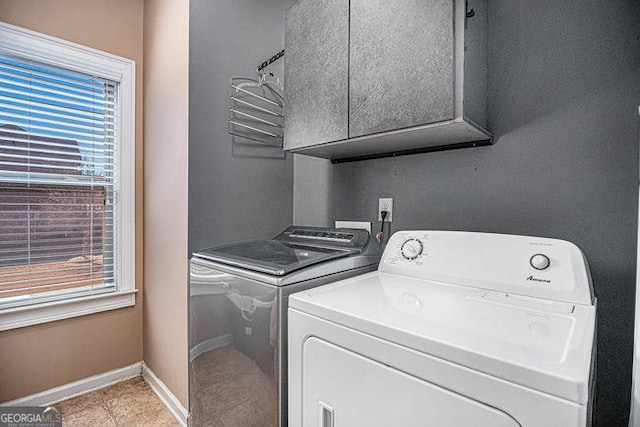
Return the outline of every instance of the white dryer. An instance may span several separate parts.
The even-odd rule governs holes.
[[[586,260],[580,250],[569,242],[552,239],[480,233],[433,231],[403,231],[392,235],[377,271],[292,295],[289,307],[289,426],[563,426],[583,426],[591,423],[595,350],[596,301]]]

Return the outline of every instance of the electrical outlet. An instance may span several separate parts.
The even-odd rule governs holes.
[[[386,222],[392,222],[393,206],[393,198],[379,198],[378,219],[378,221],[382,221],[382,217],[380,213],[382,211],[388,211],[387,215],[385,219]]]

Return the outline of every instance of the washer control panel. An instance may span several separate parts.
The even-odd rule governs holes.
[[[379,266],[378,271],[457,284],[461,285],[568,302],[591,304],[593,296],[590,274],[582,252],[570,242],[554,239],[484,233],[441,231],[399,231],[390,238]]]

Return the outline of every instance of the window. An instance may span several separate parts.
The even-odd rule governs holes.
[[[6,24],[0,23],[0,330],[4,330],[131,305],[135,304],[134,179],[135,152],[134,87],[135,62]]]

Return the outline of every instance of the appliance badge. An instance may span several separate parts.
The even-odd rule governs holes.
[[[551,283],[551,280],[543,279],[534,277],[531,275],[529,276],[528,276],[526,280],[529,281],[541,282],[546,283]]]

